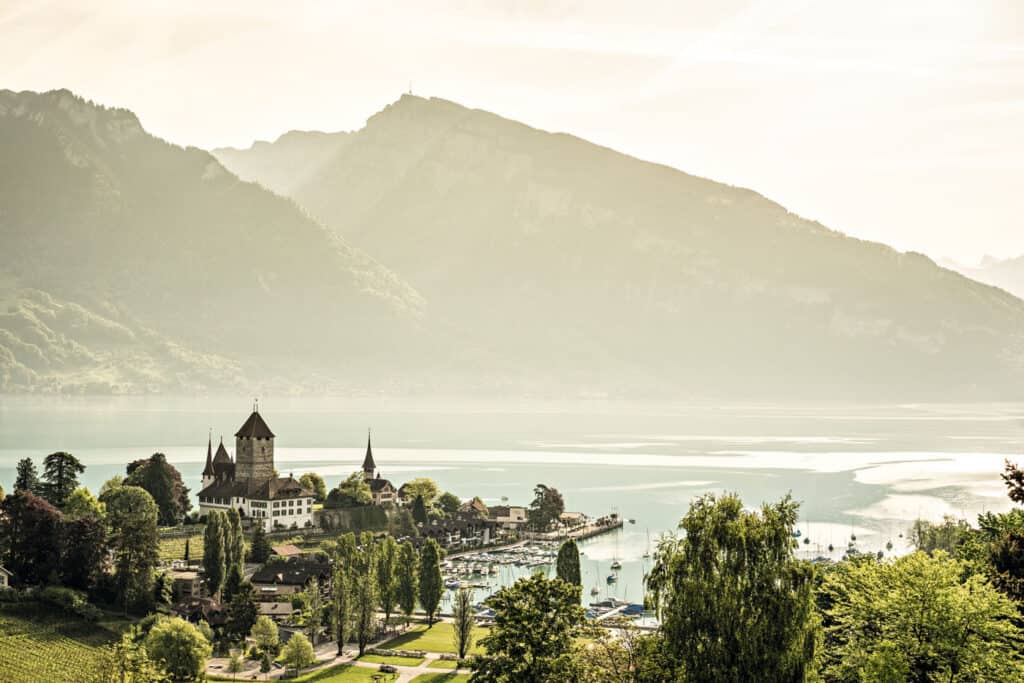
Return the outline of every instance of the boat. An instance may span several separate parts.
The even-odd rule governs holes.
[[[809,545],[810,543],[810,539],[809,537],[805,537],[803,541],[803,542],[805,545]]]
[[[617,577],[613,574],[611,574],[606,577],[606,583],[611,584],[616,583],[617,581]]]
[[[454,579],[450,579],[444,582],[445,587],[451,590],[459,589],[459,581]]]
[[[831,543],[828,545],[828,549],[830,553],[834,551],[834,547]]]
[[[886,549],[887,551],[891,551],[893,547],[893,544],[891,540],[886,543]]]
[[[618,570],[622,568],[622,564],[619,560],[615,559],[616,560],[613,560],[610,566],[612,570]]]
[[[631,524],[635,524],[636,522],[637,521],[633,518],[631,518],[627,521]]]
[[[598,595],[600,593],[600,589],[596,586],[591,589],[590,593],[593,597],[594,596]]]

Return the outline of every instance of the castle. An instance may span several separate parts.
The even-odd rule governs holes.
[[[235,434],[235,459],[231,458],[222,440],[215,455],[212,451],[212,436],[208,442],[206,462],[202,475],[202,489],[198,494],[200,515],[204,516],[215,510],[237,509],[240,516],[251,524],[260,523],[268,532],[276,527],[291,528],[302,528],[313,524],[314,493],[291,476],[278,477],[274,464],[274,442],[275,436],[254,406],[253,412]]]

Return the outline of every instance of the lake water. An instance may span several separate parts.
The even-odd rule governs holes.
[[[529,504],[535,483],[551,484],[562,492],[568,509],[598,515],[614,512],[636,521],[619,532],[584,542],[582,564],[585,586],[599,585],[602,594],[640,601],[645,550],[663,533],[674,530],[692,498],[706,491],[736,491],[751,508],[791,492],[801,504],[801,552],[809,556],[841,556],[853,532],[860,550],[877,551],[891,541],[895,552],[906,552],[901,534],[917,516],[938,521],[946,513],[973,520],[980,511],[1010,508],[999,476],[1004,459],[1024,452],[1024,405],[780,406],[659,405],[588,401],[571,403],[361,399],[357,400],[270,398],[261,402],[261,412],[276,435],[277,467],[283,473],[320,472],[331,486],[359,467],[365,450],[366,430],[372,427],[375,460],[383,475],[396,483],[426,475],[462,498],[478,495],[487,503]],[[198,490],[209,430],[233,451],[233,434],[249,414],[252,399],[143,397],[124,398],[0,397],[0,484],[10,491],[17,460],[70,450],[88,466],[82,482],[94,490],[131,461],[161,450],[179,468],[193,492]],[[618,556],[624,565],[618,585],[605,585],[609,562]]]

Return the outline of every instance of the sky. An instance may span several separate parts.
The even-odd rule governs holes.
[[[66,88],[100,103],[132,109],[150,132],[177,143],[202,147],[243,146],[295,129],[352,130],[407,90],[488,110],[539,128],[570,133],[639,157],[760,192],[798,214],[855,236],[970,264],[987,254],[1006,258],[1024,253],[1024,7],[1019,0],[832,1],[816,0],[622,2],[618,0],[398,2],[218,0],[0,0],[0,88],[23,90]]]

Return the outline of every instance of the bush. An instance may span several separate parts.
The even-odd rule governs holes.
[[[78,616],[84,620],[94,622],[99,620],[101,613],[99,609],[88,603],[84,593],[68,588],[56,586],[48,586],[37,593],[40,600],[60,608],[70,615]]]

